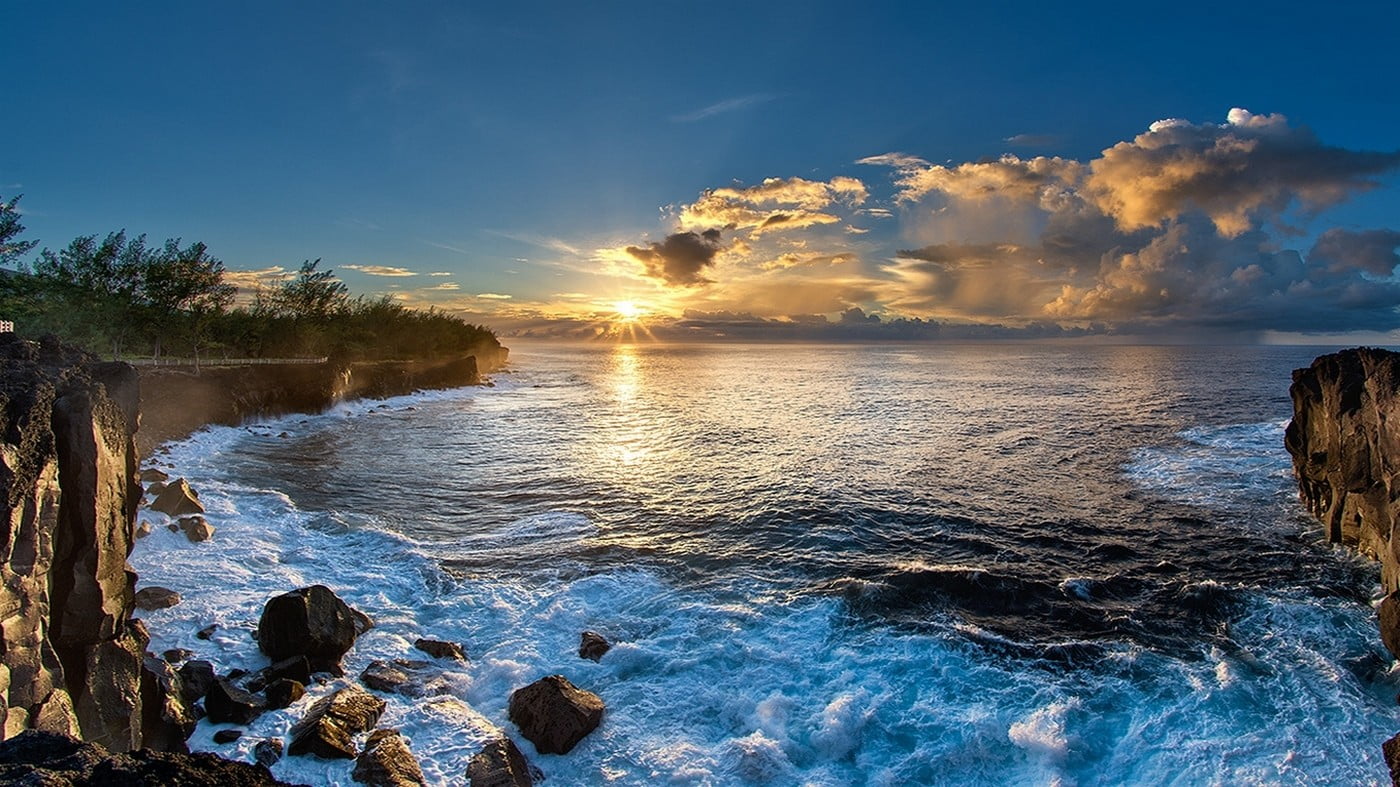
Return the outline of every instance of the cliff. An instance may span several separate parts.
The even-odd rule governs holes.
[[[128,364],[95,362],[90,356],[52,344],[34,344],[0,334],[0,486],[7,508],[0,525],[0,702],[5,738],[29,728],[80,736],[115,751],[128,751],[143,743],[142,681],[147,634],[140,623],[131,619],[135,577],[125,562],[134,542],[133,520],[141,492],[136,480],[136,453],[132,437],[137,424],[138,378]]]
[[[1307,368],[1295,370],[1290,390],[1295,414],[1285,433],[1285,446],[1292,457],[1303,505],[1323,523],[1328,540],[1350,546],[1381,563],[1383,587],[1390,593],[1400,588],[1400,562],[1392,536],[1400,514],[1400,401],[1400,354],[1380,349],[1358,348],[1321,356]]]
[[[483,375],[503,367],[509,350],[498,346],[481,346],[459,357],[435,360],[331,362],[316,364],[274,364],[250,366],[206,367],[197,373],[189,369],[146,367],[140,373],[142,426],[136,440],[142,457],[160,443],[185,436],[207,424],[236,425],[252,418],[299,412],[320,412],[340,401],[358,398],[379,398],[410,393],[416,390],[481,384]]]

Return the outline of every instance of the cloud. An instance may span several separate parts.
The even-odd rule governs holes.
[[[418,288],[422,292],[434,292],[455,291],[460,290],[460,285],[455,282],[444,282],[440,284]]]
[[[1351,271],[1362,271],[1378,277],[1391,277],[1400,262],[1400,254],[1396,253],[1400,245],[1400,231],[1390,230],[1374,230],[1358,232],[1334,228],[1326,231],[1318,239],[1309,254],[1309,261],[1326,267],[1327,272],[1335,274]]]
[[[226,270],[223,277],[225,283],[231,284],[242,290],[254,290],[274,286],[292,278],[293,274],[281,266],[270,266],[260,269]]]
[[[671,121],[679,123],[690,123],[717,115],[738,111],[743,109],[772,101],[776,96],[764,93],[758,93],[724,100],[693,111],[672,116]]]
[[[717,253],[721,250],[721,232],[715,228],[699,233],[687,231],[671,234],[661,243],[653,242],[644,247],[627,246],[625,252],[643,265],[647,274],[673,285],[692,286],[709,282],[701,273],[713,263]]]
[[[1021,147],[1050,147],[1059,144],[1062,138],[1057,135],[1045,134],[1034,134],[1022,133],[1005,138],[1003,141],[1011,145]]]
[[[506,294],[491,293],[479,293],[476,297],[481,299],[492,300],[510,300],[513,296]]]
[[[368,265],[347,264],[339,266],[342,268],[357,271],[366,275],[382,277],[410,277],[419,275],[415,272],[401,267],[397,267],[377,265]]]
[[[681,208],[677,221],[682,229],[699,230],[720,228],[751,231],[756,236],[772,230],[788,231],[819,225],[840,223],[842,218],[824,210],[836,204],[854,206],[862,204],[868,198],[868,190],[859,179],[838,175],[829,181],[813,181],[801,178],[768,178],[758,185],[747,187],[727,187],[705,191],[698,200]]]
[[[863,158],[856,163],[894,167],[896,171],[897,200],[901,202],[915,202],[934,192],[958,199],[974,199],[995,198],[1035,202],[1077,182],[1081,178],[1082,166],[1078,161],[1056,157],[1039,157],[1023,159],[1009,153],[994,161],[972,162],[952,166],[934,165],[915,157],[895,153]]]
[[[1306,128],[1290,126],[1283,115],[1256,115],[1238,108],[1230,110],[1226,124],[1195,124],[1179,119],[1160,120],[1132,141],[1116,143],[1091,164],[1085,189],[1100,209],[1125,230],[1159,226],[1194,210],[1206,213],[1222,236],[1235,237],[1256,226],[1258,218],[1274,218],[1296,203],[1314,211],[1338,203],[1351,194],[1378,186],[1372,178],[1400,166],[1400,152],[1353,151],[1324,145]]]
[[[850,252],[827,253],[823,252],[786,252],[773,259],[761,263],[760,267],[764,270],[782,270],[799,267],[819,266],[823,265],[828,266],[851,262],[859,259],[857,254]]]
[[[428,276],[433,277],[448,277],[454,275],[450,272],[442,271],[435,271],[427,274]]]

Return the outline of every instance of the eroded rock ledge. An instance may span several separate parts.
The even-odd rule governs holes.
[[[1356,348],[1318,357],[1308,368],[1295,370],[1290,390],[1295,414],[1285,433],[1285,446],[1292,457],[1303,505],[1323,523],[1328,540],[1350,546],[1381,563],[1383,586],[1388,593],[1400,589],[1400,564],[1392,531],[1400,517],[1400,353],[1371,348]]]

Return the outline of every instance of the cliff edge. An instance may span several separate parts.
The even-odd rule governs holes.
[[[1285,446],[1292,458],[1303,505],[1323,523],[1328,540],[1353,547],[1381,563],[1383,588],[1389,593],[1400,589],[1400,560],[1393,534],[1400,515],[1400,353],[1371,348],[1356,348],[1318,357],[1308,368],[1295,370],[1290,391],[1295,415],[1285,431]]]
[[[0,334],[0,490],[7,508],[0,522],[0,708],[6,739],[30,728],[80,737],[115,751],[131,751],[144,743],[143,718],[162,715],[159,707],[143,708],[143,676],[147,634],[141,622],[132,619],[135,576],[126,563],[134,538],[133,520],[142,493],[136,478],[137,456],[132,437],[137,427],[138,379],[134,368],[122,363],[100,363],[87,354],[51,343],[28,342]]]

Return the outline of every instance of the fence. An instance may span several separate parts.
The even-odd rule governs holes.
[[[257,365],[306,364],[322,364],[328,361],[328,357],[310,358],[229,358],[212,357],[199,359],[187,358],[141,358],[123,359],[128,363],[138,366],[234,366]]]

